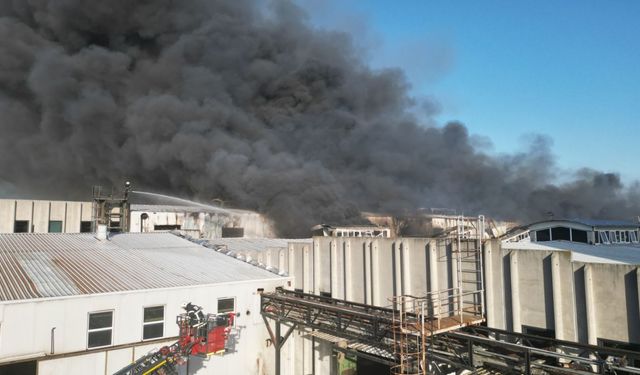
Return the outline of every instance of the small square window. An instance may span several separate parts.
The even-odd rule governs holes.
[[[14,233],[28,233],[29,231],[29,221],[17,220],[16,220],[14,224]]]
[[[217,312],[220,314],[223,313],[235,312],[235,299],[233,298],[222,298],[218,300]]]
[[[63,226],[63,222],[61,221],[49,221],[49,225],[48,230],[49,233],[62,233]]]
[[[153,306],[144,308],[143,325],[143,340],[145,340],[163,337],[164,332],[164,306]]]
[[[81,221],[80,226],[80,233],[88,233],[92,232],[92,222],[90,221]]]
[[[112,345],[113,311],[107,311],[105,312],[101,312],[89,313],[88,332],[87,348],[91,348],[107,346]]]

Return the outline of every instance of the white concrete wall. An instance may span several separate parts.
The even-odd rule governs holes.
[[[485,276],[487,292],[487,324],[491,327],[521,332],[524,326],[554,330],[555,338],[597,345],[599,339],[604,339],[625,342],[640,343],[640,316],[638,266],[612,263],[588,263],[572,262],[570,251],[554,251],[497,249],[493,246],[485,248]]]
[[[236,297],[236,310],[241,316],[235,321],[239,332],[236,352],[212,358],[199,364],[193,358],[190,368],[190,374],[259,374],[259,366],[264,367],[267,375],[272,372],[273,350],[265,345],[268,334],[260,314],[260,299],[257,289],[262,287],[266,292],[286,284],[287,278],[159,290],[143,291],[17,302],[0,303],[0,363],[33,356],[39,357],[38,374],[110,374],[147,352],[163,345],[158,343],[146,346],[142,341],[143,306],[165,305],[164,337],[178,336],[178,329],[174,318],[181,312],[180,305],[184,302],[191,301],[203,306],[206,312],[216,313],[218,298]],[[112,346],[135,343],[137,347],[116,350],[102,349],[87,350],[87,329],[89,312],[114,310]],[[50,355],[51,327],[55,327],[55,355]],[[65,358],[59,355],[73,353]]]
[[[309,293],[331,293],[332,297],[358,302],[386,306],[390,305],[390,298],[397,294],[423,295],[430,291],[451,288],[453,281],[451,273],[455,272],[450,244],[446,241],[438,241],[427,238],[385,238],[313,237],[313,244],[290,242],[286,253],[279,252],[278,256],[287,256],[285,271],[293,278],[293,287]],[[330,374],[332,360],[332,345],[317,339],[313,340],[303,333],[295,333],[290,340],[294,341],[293,348],[296,352],[293,365],[294,374],[310,374],[315,367],[315,374]],[[251,254],[252,258],[265,260],[272,256],[269,250]]]
[[[76,233],[80,232],[81,221],[91,221],[92,217],[92,202],[54,201],[30,200],[16,200],[2,199],[0,202],[0,233],[12,233],[14,230],[14,222],[17,220],[24,220],[29,221],[30,231],[37,233],[47,233],[49,228],[49,221],[62,221],[62,230],[66,233]]]

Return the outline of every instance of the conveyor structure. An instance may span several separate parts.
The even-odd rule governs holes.
[[[399,328],[416,339],[407,341],[405,350],[424,353],[424,357],[416,363],[406,365],[401,371],[407,374],[449,374],[467,370],[472,372],[485,371],[497,371],[501,373],[546,374],[640,374],[640,353],[607,347],[587,345],[545,337],[504,331],[481,326],[481,320],[450,319],[447,323],[439,322],[441,329],[436,329],[438,323],[432,314],[424,315],[418,311],[405,313],[406,322],[401,327],[397,323],[399,309],[379,307],[278,288],[274,293],[262,293],[261,298],[261,312],[275,350],[276,375],[280,375],[280,353],[283,346],[294,330],[307,331],[317,338],[336,343],[340,340],[348,345],[335,345],[334,350],[390,365],[395,374],[404,373],[394,370],[404,355],[397,352],[397,337]]]

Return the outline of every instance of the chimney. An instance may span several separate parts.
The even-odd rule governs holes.
[[[99,224],[98,223],[95,237],[99,240],[103,241],[107,239],[107,226],[104,224]]]

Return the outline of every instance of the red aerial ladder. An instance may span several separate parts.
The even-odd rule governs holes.
[[[174,344],[162,347],[158,350],[147,354],[129,365],[114,373],[114,375],[149,375],[153,374],[164,375],[178,375],[177,366],[183,365],[189,356],[197,356],[206,357],[216,354],[223,354],[235,319],[235,313],[215,314],[203,314],[199,306],[187,304],[198,309],[190,310],[177,316],[176,321],[179,327],[179,339]]]

